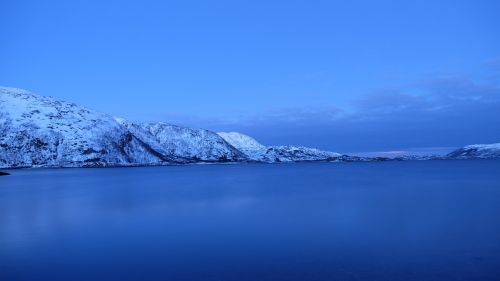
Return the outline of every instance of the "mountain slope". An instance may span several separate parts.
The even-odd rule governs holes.
[[[71,103],[59,101],[49,97],[38,96],[27,91],[19,89],[1,87],[0,94],[0,166],[12,167],[37,166],[94,166],[123,165],[146,162],[151,163],[158,163],[163,160],[154,155],[140,152],[148,150],[125,129],[111,117]]]
[[[240,151],[246,155],[250,160],[259,161],[269,161],[265,156],[267,151],[267,147],[259,143],[251,137],[240,133],[234,132],[220,132],[216,133],[223,138],[227,142]]]
[[[217,162],[238,162],[247,161],[271,163],[284,162],[325,161],[375,161],[398,160],[455,159],[484,158],[500,158],[500,144],[470,145],[456,150],[444,157],[422,157],[412,156],[391,159],[350,156],[337,153],[299,146],[265,146],[249,136],[235,132],[225,133],[215,133],[207,130],[182,127],[165,123],[137,123],[98,112],[75,104],[37,95],[21,89],[0,87],[0,168],[31,167],[92,167],[142,165],[160,165],[178,163]]]
[[[163,154],[168,155],[173,155],[177,158],[187,161],[221,162],[236,161],[241,161],[246,159],[245,155],[229,144],[221,137],[215,133],[207,130],[182,127],[165,123],[136,124],[120,119],[118,121],[125,126],[137,137]]]
[[[465,159],[484,158],[482,159],[491,158],[500,158],[500,143],[495,143],[493,144],[482,144],[468,145],[451,152],[447,156],[447,158],[456,159]]]
[[[21,89],[0,87],[0,167],[27,167],[46,166],[71,167],[140,165],[153,165],[202,161],[229,161],[244,160],[245,156],[214,133],[208,131],[185,128],[163,124],[136,125],[122,119],[118,119],[75,104],[37,95]]]
[[[288,162],[311,161],[337,161],[344,160],[341,154],[333,152],[324,151],[312,148],[309,148],[301,146],[265,146],[261,144],[254,139],[246,135],[235,132],[219,132],[218,134],[233,146],[244,153],[250,159],[256,161],[268,162],[272,163],[277,162]]]

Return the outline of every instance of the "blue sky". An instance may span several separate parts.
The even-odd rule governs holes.
[[[0,85],[24,88],[38,93],[76,102],[112,114],[139,121],[164,121],[216,130],[239,131],[250,134],[265,144],[300,144],[345,152],[372,151],[421,147],[450,147],[473,143],[500,142],[500,1],[494,1],[234,1],[43,1],[1,0],[0,5],[0,61]]]

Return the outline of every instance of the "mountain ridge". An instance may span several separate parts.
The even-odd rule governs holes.
[[[500,158],[500,143],[493,143],[491,144],[479,144],[467,145],[463,147],[457,149],[447,154],[447,157],[453,159],[481,159]]]
[[[293,162],[316,161],[340,161],[343,155],[339,153],[320,150],[315,148],[310,148],[302,146],[282,145],[284,146],[265,146],[261,144],[253,138],[244,134],[236,132],[218,132],[218,134],[230,144],[242,152],[251,160],[263,162]]]
[[[164,123],[144,125],[118,118],[67,102],[44,96],[37,95],[28,91],[16,88],[0,87],[0,167],[90,167],[177,164],[199,162],[226,162],[246,160],[243,154],[231,146],[215,133],[206,130],[185,128]]]
[[[269,162],[326,161],[341,154],[303,147],[289,146],[266,147],[259,144],[263,150],[262,157],[257,157],[235,147],[219,134],[208,130],[183,127],[163,122],[151,123],[138,123],[96,111],[76,104],[37,94],[18,88],[0,87],[0,168],[33,167],[98,167],[177,164],[193,163],[252,162]]]
[[[163,122],[149,123],[138,123],[103,113],[72,103],[45,96],[38,95],[22,89],[9,87],[0,87],[0,168],[39,167],[91,167],[138,166],[201,163],[248,162],[275,163],[304,162],[341,162],[364,161],[410,160],[500,158],[500,144],[472,145],[463,147],[451,152],[446,157],[422,156],[410,156],[390,158],[380,157],[362,157],[348,155],[301,146],[284,145],[280,146],[265,146],[253,138],[244,134],[235,132],[222,132],[216,133],[209,130],[184,127]]]

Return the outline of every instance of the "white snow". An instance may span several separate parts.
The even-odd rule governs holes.
[[[341,154],[333,152],[319,150],[314,148],[309,148],[301,146],[265,146],[261,144],[253,138],[243,134],[235,132],[219,132],[218,134],[234,147],[246,154],[249,159],[257,161],[270,162],[285,162],[308,161],[333,161],[342,156]]]
[[[454,151],[447,155],[450,158],[466,159],[471,158],[500,158],[500,143],[494,143],[492,144],[480,144],[468,145],[458,149]]]
[[[235,132],[225,132],[215,133],[207,130],[182,127],[166,123],[135,123],[119,117],[113,117],[75,104],[37,95],[25,90],[14,88],[0,87],[0,167],[35,167],[44,166],[67,167],[96,166],[157,165],[173,163],[257,161],[270,163],[279,162],[315,161],[373,161],[369,158],[343,155],[338,153],[300,146],[266,146],[249,136]],[[450,153],[447,158],[487,158],[500,157],[500,143],[470,145]]]
[[[163,124],[135,124],[124,119],[97,112],[75,104],[37,95],[21,89],[0,87],[0,167],[66,166],[103,166],[126,165],[155,165],[167,163],[181,163],[197,161],[233,161],[246,159],[242,153],[235,149],[213,132],[198,130]]]
[[[266,147],[258,142],[253,138],[244,134],[236,132],[218,132],[220,133],[216,133],[223,138],[228,142],[235,147],[239,149],[251,149],[256,150],[265,149]]]
[[[468,145],[463,148],[467,149],[471,149],[486,150],[500,150],[500,143],[494,143],[492,144],[478,144]]]

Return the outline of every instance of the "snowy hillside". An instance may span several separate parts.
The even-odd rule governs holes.
[[[500,158],[500,143],[496,143],[492,144],[482,144],[468,145],[464,147],[458,149],[452,152],[447,155],[448,158],[458,159],[481,158]]]
[[[235,132],[222,132],[217,133],[229,143],[244,153],[250,159],[255,161],[270,162],[286,162],[309,161],[337,161],[342,160],[342,155],[338,153],[318,150],[319,149],[310,148],[299,146],[265,146],[261,144],[254,139],[246,135]]]
[[[220,132],[216,133],[223,138],[227,142],[240,151],[246,155],[250,160],[259,161],[268,161],[270,160],[264,157],[267,151],[267,147],[259,143],[254,139],[246,135],[235,132]]]
[[[233,145],[235,147],[241,150],[261,150],[266,149],[266,146],[265,146],[261,144],[253,138],[249,136],[240,133],[234,132],[218,132],[220,133],[216,133],[223,138],[229,143]]]
[[[71,103],[58,101],[52,98],[39,96],[23,90],[11,88],[0,88],[0,166],[6,167],[33,166],[89,166],[122,165],[140,162],[161,162],[159,158],[153,155],[141,153],[139,160],[134,157],[137,153],[127,155],[126,150],[138,151],[144,149],[126,130],[111,117]]]
[[[165,123],[135,124],[118,118],[117,121],[125,126],[137,137],[163,154],[168,155],[173,155],[179,158],[189,161],[218,161],[222,162],[233,161],[240,161],[246,159],[245,155],[235,148],[227,143],[224,139],[215,133],[207,130],[182,127]]]
[[[249,136],[235,132],[227,133],[215,133],[207,130],[182,127],[165,123],[135,123],[121,118],[117,118],[68,102],[60,101],[50,97],[40,96],[24,90],[15,88],[0,87],[0,168],[27,167],[90,167],[144,165],[161,165],[179,163],[214,162],[239,162],[246,161],[271,163],[282,162],[323,161],[372,161],[486,158],[500,157],[500,144],[478,145],[470,145],[457,150],[444,157],[428,157],[424,158],[415,156],[391,159],[350,156],[337,153],[299,146],[265,146]]]
[[[96,166],[151,165],[205,161],[234,161],[245,160],[244,155],[215,134],[207,131],[184,128],[165,124],[133,125],[127,121],[88,109],[75,104],[37,95],[21,89],[0,87],[0,167],[27,167],[46,166],[69,167]]]

